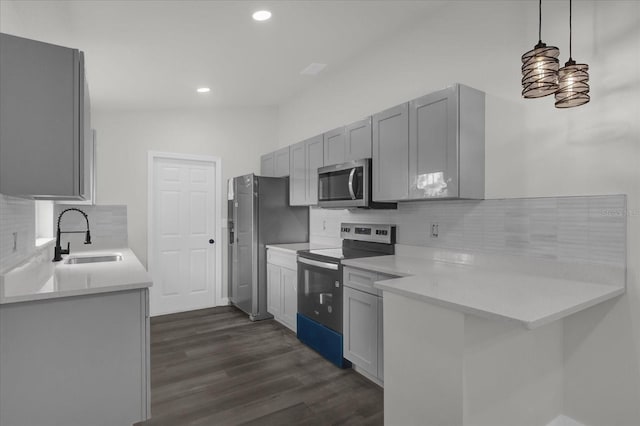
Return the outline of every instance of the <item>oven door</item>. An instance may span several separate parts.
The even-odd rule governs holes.
[[[298,256],[298,313],[303,315],[341,334],[342,330],[343,293],[342,282],[342,266],[338,263],[326,262],[305,258]]]
[[[366,159],[338,165],[324,167],[318,170],[318,203],[320,207],[331,207],[335,208],[356,207],[368,207],[369,201],[369,178],[370,160]]]

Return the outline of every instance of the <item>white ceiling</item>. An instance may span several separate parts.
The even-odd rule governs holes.
[[[324,76],[338,69],[360,52],[373,48],[393,34],[415,25],[444,2],[428,1],[166,1],[137,0],[133,1],[21,1],[11,2],[18,20],[14,34],[81,49],[85,52],[93,106],[100,108],[183,108],[209,106],[255,106],[278,105]],[[329,64],[318,76],[304,76],[299,73],[312,62]],[[272,10],[273,18],[265,22],[256,22],[251,19],[252,12],[261,9]],[[196,94],[197,86],[209,86],[213,90],[207,95]],[[14,25],[0,30],[9,32]]]

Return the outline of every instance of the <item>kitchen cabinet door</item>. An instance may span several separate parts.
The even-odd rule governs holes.
[[[0,193],[21,196],[36,196],[40,198],[82,200],[85,196],[85,144],[90,144],[90,105],[84,72],[84,54],[77,50],[0,33],[0,138]]]
[[[363,370],[375,377],[378,377],[378,312],[379,308],[378,301],[379,297],[353,289],[345,286],[343,296],[343,309],[344,357]]]
[[[290,146],[290,205],[307,205],[307,186],[306,157],[306,145],[305,140],[296,144]]]
[[[267,264],[267,311],[275,317],[281,316],[281,267],[268,263]]]
[[[377,350],[378,356],[378,369],[377,378],[384,382],[384,346],[383,323],[383,297],[378,297],[378,313],[377,322],[378,346]]]
[[[2,396],[1,425],[129,425],[148,419],[150,415],[150,362],[149,353],[150,345],[148,299],[148,288],[73,297],[0,305],[0,392]]]
[[[286,268],[281,268],[281,301],[281,321],[296,333],[297,298],[297,270],[293,270]]]
[[[289,147],[285,147],[276,151],[273,153],[274,159],[274,177],[285,177],[290,175],[290,152]]]
[[[306,205],[317,205],[318,201],[318,168],[323,167],[324,165],[324,143],[323,136],[320,135],[310,139],[305,142],[306,156],[306,162],[307,166],[306,170],[307,192]]]
[[[346,161],[346,148],[344,127],[341,127],[324,133],[324,161],[325,165],[331,165],[343,163]]]
[[[373,192],[372,197],[374,201],[395,201],[408,199],[408,171],[409,125],[408,102],[373,115],[372,123],[373,127],[372,164]]]
[[[484,195],[485,156],[484,143],[484,93],[463,85],[458,84],[411,101],[409,117],[410,128],[409,135],[409,199],[431,199],[452,198],[483,199]]]
[[[260,175],[263,176],[271,177],[275,176],[275,162],[274,153],[269,153],[261,156]]]
[[[458,148],[457,139],[458,107],[457,92],[455,87],[449,87],[414,100],[410,102],[409,172],[409,186],[410,198],[418,199],[427,198],[449,198],[458,196]]]
[[[346,154],[345,161],[352,161],[367,158],[371,158],[372,154],[372,127],[371,122],[372,118],[369,117],[365,119],[351,124],[345,127],[345,136]]]

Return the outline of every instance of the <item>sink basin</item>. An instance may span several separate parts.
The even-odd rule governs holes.
[[[122,261],[123,259],[122,255],[118,254],[101,254],[103,255],[83,256],[71,256],[65,260],[64,264],[79,264],[96,263],[109,262]]]

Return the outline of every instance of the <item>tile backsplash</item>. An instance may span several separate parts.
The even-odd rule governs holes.
[[[339,228],[341,222],[356,222],[391,223],[397,225],[397,244],[486,252],[506,255],[525,256],[575,263],[590,263],[624,267],[626,263],[626,196],[622,195],[588,196],[539,198],[503,199],[472,201],[466,200],[400,203],[397,210],[332,210],[311,207],[310,218],[310,242],[336,245],[340,243]],[[437,225],[438,237],[431,236],[432,223]]]
[[[35,202],[31,200],[7,196],[0,194],[0,271],[13,266],[19,263],[31,254],[35,249]],[[14,232],[15,234],[15,251],[14,248]]]
[[[81,250],[91,250],[128,247],[127,214],[127,209],[126,205],[73,205],[65,204],[63,205],[56,205],[54,209],[54,216],[56,223],[53,227],[57,226],[57,218],[62,211],[69,208],[78,208],[83,211],[88,215],[92,240],[92,244],[86,246],[83,244],[85,236],[83,233],[77,234],[63,234],[61,238],[61,244],[65,247],[68,240],[71,244],[71,252]],[[61,230],[79,230],[81,231],[86,229],[86,223],[84,218],[79,212],[66,212],[61,221]]]
[[[0,271],[10,269],[24,261],[36,252],[35,240],[36,224],[35,201],[27,199],[12,197],[0,194]],[[127,218],[127,208],[123,205],[89,206],[84,205],[54,205],[52,221],[56,220],[60,212],[65,208],[76,207],[86,212],[89,216],[92,241],[91,245],[83,245],[84,234],[64,234],[61,242],[66,246],[67,241],[71,242],[72,251],[128,247]],[[85,218],[79,213],[70,212],[63,217],[61,226],[63,230],[86,230]],[[17,238],[14,251],[14,232]]]

